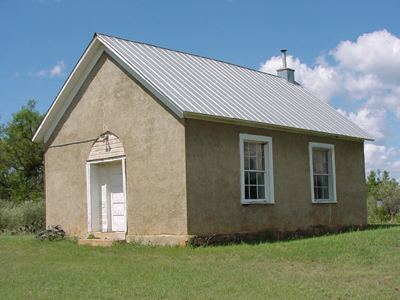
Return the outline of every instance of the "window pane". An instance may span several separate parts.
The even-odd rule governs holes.
[[[249,184],[249,179],[250,175],[249,177],[249,172],[245,172],[245,184]]]
[[[258,157],[262,157],[263,156],[264,148],[263,144],[261,143],[257,143],[257,155]]]
[[[328,187],[329,185],[329,175],[314,175],[314,186],[317,187]]]
[[[245,199],[250,199],[249,190],[249,186],[245,186]]]
[[[248,142],[244,142],[244,157],[248,157],[249,156],[248,147]]]
[[[255,172],[249,172],[250,176],[250,184],[257,184],[256,180],[256,176],[258,174]]]
[[[321,173],[323,172],[324,154],[321,150],[314,150],[313,152],[313,156],[314,172],[317,173]]]
[[[250,186],[250,199],[257,199],[257,186]]]
[[[265,186],[261,185],[263,186],[258,186],[258,199],[265,199]]]
[[[315,187],[314,190],[314,197],[316,200],[321,199],[321,192],[320,188]]]
[[[329,185],[329,176],[327,175],[321,175],[321,180],[322,184],[320,184],[324,187],[328,187]]]
[[[314,175],[314,186],[316,187],[320,187],[322,183],[321,180],[321,176],[318,175]]]
[[[249,147],[249,155],[252,156],[256,156],[256,143],[248,143]]]
[[[264,183],[264,172],[257,172],[257,185],[263,185]]]
[[[245,170],[249,170],[250,168],[250,159],[246,157],[244,157],[244,168]]]
[[[264,158],[262,157],[257,157],[257,170],[264,170]]]
[[[250,170],[256,170],[256,157],[250,157]]]
[[[328,187],[324,187],[323,189],[322,187],[322,199],[330,200],[329,199],[329,189]]]
[[[314,173],[321,174],[328,174],[328,156],[329,150],[323,150],[319,149],[317,150],[313,150],[313,169]]]
[[[330,199],[329,192],[329,187],[315,187],[314,190],[314,198],[317,200],[328,200]]]

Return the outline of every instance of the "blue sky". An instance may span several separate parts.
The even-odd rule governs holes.
[[[12,1],[2,0],[0,4],[0,33],[1,37],[0,60],[0,122],[5,122],[29,99],[37,99],[40,112],[45,112],[92,37],[96,31],[217,58],[264,71],[273,72],[278,64],[279,48],[289,48],[289,64],[296,69],[296,77],[301,83],[365,129],[373,132],[377,137],[376,143],[366,145],[366,168],[388,168],[396,178],[400,178],[400,76],[393,71],[400,68],[400,2],[396,1],[241,1],[237,0],[191,1],[107,1],[40,0]]]

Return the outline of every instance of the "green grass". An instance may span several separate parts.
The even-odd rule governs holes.
[[[270,298],[299,299],[319,299],[323,298],[336,299],[379,299],[400,298],[400,226],[291,241],[251,245],[247,244],[199,248],[181,247],[162,248],[123,244],[119,244],[109,248],[94,248],[87,246],[77,246],[73,241],[42,242],[35,240],[33,236],[0,236],[0,299],[116,299],[120,298],[157,299],[262,299]]]

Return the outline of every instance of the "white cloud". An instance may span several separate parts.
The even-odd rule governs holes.
[[[55,65],[49,69],[43,69],[36,72],[32,74],[31,72],[30,75],[32,75],[32,76],[40,78],[49,77],[53,78],[56,77],[60,77],[64,76],[64,71],[66,66],[63,60],[60,61],[57,61]]]
[[[353,112],[348,113],[342,109],[338,109],[338,111],[367,132],[371,134],[374,138],[378,139],[382,139],[384,137],[384,133],[383,133],[385,125],[386,111],[384,110],[372,110],[368,108],[364,107],[355,113]]]
[[[396,114],[400,117],[400,39],[385,30],[365,34],[361,36],[354,42],[348,41],[340,42],[337,47],[329,52],[329,55],[334,58],[335,62],[331,64],[327,63],[324,56],[319,56],[313,66],[309,66],[301,62],[299,59],[289,55],[288,58],[288,66],[295,69],[295,74],[296,80],[302,84],[322,99],[329,101],[333,97],[339,94],[348,99],[362,100],[366,100],[374,98],[374,101],[365,102],[374,106],[384,107]],[[277,69],[281,67],[281,60],[279,56],[274,56],[267,60],[261,66],[260,70],[266,72],[275,74]]]
[[[379,99],[380,98],[374,99],[377,106],[381,105],[382,102],[385,107],[386,107],[394,112],[398,119],[400,119],[400,86],[395,87],[397,88],[392,89],[385,95],[383,95],[380,102]],[[372,104],[372,99],[370,101]]]
[[[46,70],[40,70],[35,73],[35,77],[40,77],[38,78],[46,77],[48,75],[48,71]]]
[[[340,67],[358,72],[375,74],[383,80],[392,82],[393,81],[400,80],[400,39],[390,33],[386,29],[364,34],[357,38],[356,42],[348,41],[341,41],[338,45],[331,53],[334,56]]]
[[[370,143],[366,143],[364,148],[366,164],[366,168],[367,170],[374,169],[378,166],[383,166],[387,159],[387,151],[385,146],[381,145],[377,145]]]
[[[65,64],[64,61],[58,61],[53,67],[50,71],[50,76],[53,77],[59,77],[63,75],[63,72],[65,68]]]
[[[364,99],[369,96],[376,91],[384,88],[383,83],[379,80],[375,74],[362,74],[358,75],[346,72],[343,77],[344,80],[343,83],[343,88],[348,92],[350,97],[359,100]]]
[[[400,38],[385,30],[380,30],[361,35],[354,41],[342,41],[325,56],[317,57],[314,64],[310,66],[301,62],[298,58],[288,55],[288,66],[295,69],[295,79],[323,100],[328,101],[335,99],[335,105],[341,107],[338,111],[375,137],[381,145],[366,144],[366,164],[369,169],[374,168],[386,169],[393,172],[397,172],[397,177],[400,177],[400,150],[389,146],[393,142],[386,139],[386,134],[393,128],[397,127],[392,120],[397,118],[396,122],[400,122]],[[281,60],[278,55],[266,60],[261,66],[260,71],[276,74],[276,70],[281,67]],[[347,112],[349,106],[353,111]]]
[[[366,171],[375,170],[379,169],[382,170],[389,170],[393,176],[399,177],[400,171],[400,159],[399,157],[400,153],[399,149],[395,149],[394,147],[387,147],[383,145],[377,145],[370,143],[366,143],[364,148],[366,165]]]
[[[338,75],[335,69],[323,63],[325,62],[319,58],[319,62],[314,67],[310,67],[300,61],[300,60],[288,54],[287,59],[288,67],[289,67],[295,70],[295,79],[309,89],[309,90],[322,99],[328,101],[339,89],[339,81]],[[275,74],[277,69],[281,68],[282,65],[280,56],[274,56],[268,60],[261,66],[260,70],[268,73]]]

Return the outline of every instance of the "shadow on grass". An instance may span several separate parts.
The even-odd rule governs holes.
[[[323,236],[328,236],[341,234],[349,232],[371,230],[386,229],[400,226],[400,224],[369,224],[364,226],[314,226],[307,229],[303,229],[294,231],[290,231],[270,230],[262,232],[249,232],[243,233],[221,234],[206,235],[193,237],[187,244],[194,247],[241,244],[252,244],[268,243],[297,240]]]

